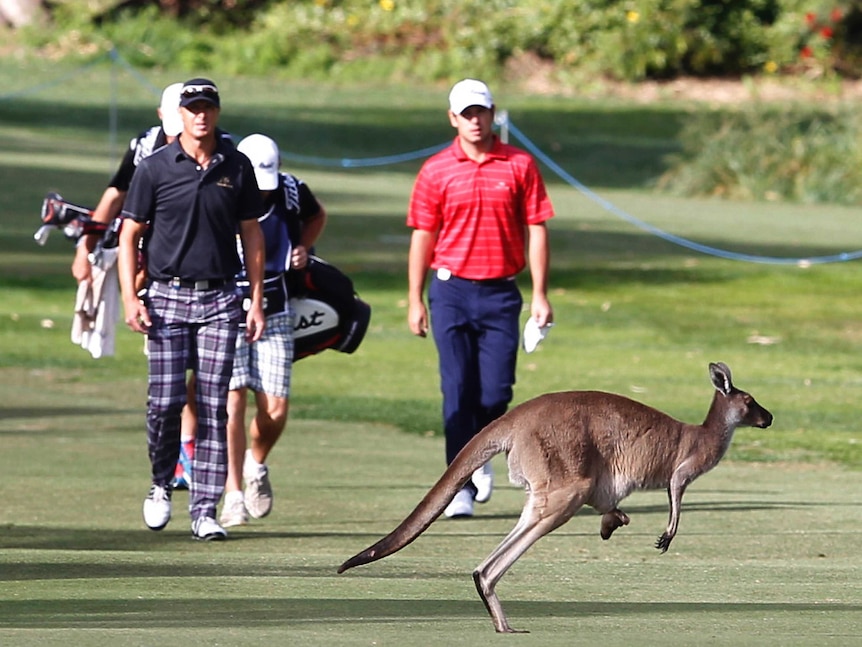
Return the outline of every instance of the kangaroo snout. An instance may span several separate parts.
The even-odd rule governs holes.
[[[773,419],[772,413],[759,404],[753,397],[747,394],[747,416],[743,419],[743,423],[749,426],[763,429],[771,426]]]
[[[760,428],[766,428],[770,427],[773,421],[773,416],[769,411],[764,410],[764,416],[762,420],[758,423],[753,426]]]

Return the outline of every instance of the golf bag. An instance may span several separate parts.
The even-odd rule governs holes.
[[[106,224],[92,221],[92,209],[64,200],[61,195],[55,192],[48,192],[44,198],[41,209],[41,217],[42,225],[33,236],[39,245],[45,245],[49,234],[52,229],[61,229],[66,238],[76,242],[81,236],[94,233],[104,235],[108,228]]]
[[[353,353],[363,340],[370,321],[371,309],[355,292],[352,280],[334,266],[315,256],[310,256],[307,267],[303,270],[288,273],[288,282],[291,307],[295,313],[294,362],[330,348],[345,353]],[[96,255],[100,248],[107,249],[117,246],[122,218],[117,218],[109,225],[92,221],[92,210],[65,200],[57,193],[51,192],[43,200],[41,218],[43,224],[33,237],[44,246],[51,229],[62,229],[66,238],[75,242],[83,235],[94,233],[103,235],[97,246]],[[140,261],[143,268],[143,257]]]
[[[303,271],[293,273],[289,284],[290,304],[295,314],[294,335],[294,362],[330,348],[344,353],[353,353],[358,347],[366,334],[371,314],[371,306],[357,296],[351,279],[334,266],[315,256],[310,256],[307,267]]]

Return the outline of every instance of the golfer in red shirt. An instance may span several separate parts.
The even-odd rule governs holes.
[[[553,216],[553,209],[537,164],[528,153],[500,141],[493,131],[495,104],[486,83],[467,78],[454,85],[449,96],[449,122],[458,133],[452,145],[428,159],[419,172],[410,201],[407,223],[413,230],[408,259],[408,325],[414,334],[424,338],[429,330],[429,314],[424,301],[425,279],[433,269],[428,294],[433,334],[439,355],[447,465],[479,430],[505,412],[512,398],[520,333],[519,318],[523,302],[515,277],[529,264],[532,283],[530,315],[540,328],[553,321],[553,310],[547,298],[549,255],[546,221]],[[474,501],[486,502],[493,488],[490,464],[478,470],[443,512],[448,517],[472,517]]]

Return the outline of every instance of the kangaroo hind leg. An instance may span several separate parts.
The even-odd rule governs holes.
[[[513,564],[539,539],[567,522],[583,504],[583,498],[572,498],[570,491],[556,491],[543,497],[530,492],[525,507],[517,524],[507,536],[477,568],[472,574],[478,593],[491,617],[497,633],[528,633],[514,630],[509,624],[495,590],[498,582]]]

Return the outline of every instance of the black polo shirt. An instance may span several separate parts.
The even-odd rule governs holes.
[[[149,225],[144,253],[149,277],[154,280],[168,281],[175,277],[191,281],[233,278],[243,267],[237,251],[236,240],[240,221],[256,219],[263,215],[264,209],[250,160],[221,139],[207,169],[203,169],[182,150],[178,139],[141,161],[134,174],[124,203],[123,216]]]
[[[167,144],[167,138],[161,126],[153,126],[132,139],[118,169],[108,185],[108,186],[127,193],[135,170],[140,161]],[[217,129],[218,138],[233,147],[233,143],[229,133]]]

